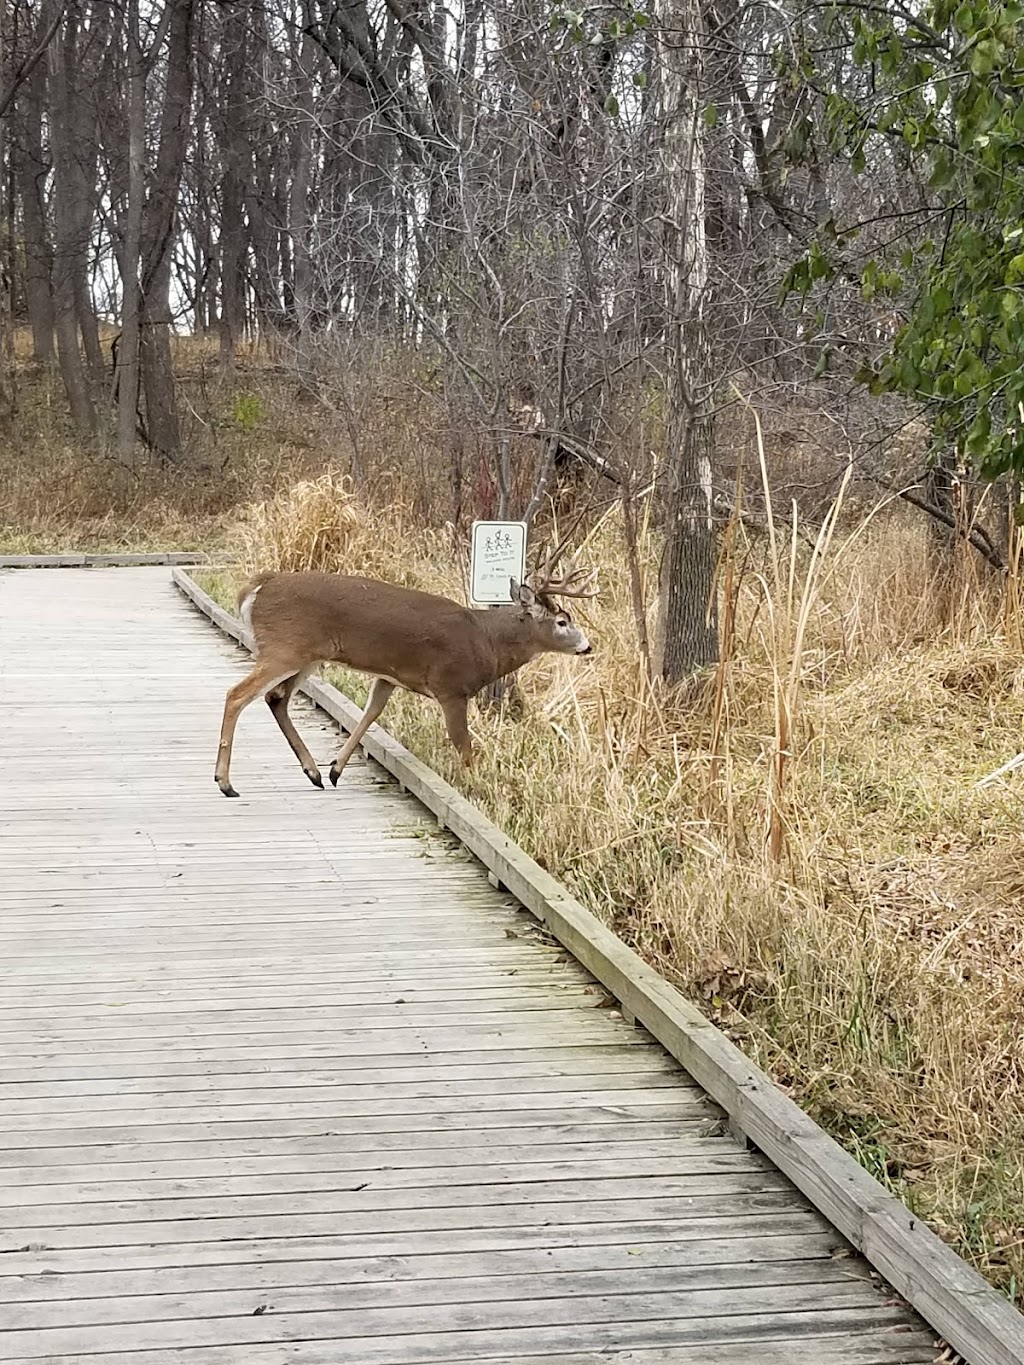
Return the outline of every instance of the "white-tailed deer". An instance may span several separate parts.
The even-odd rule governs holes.
[[[290,719],[287,706],[297,686],[322,663],[337,662],[374,677],[364,714],[330,767],[330,779],[334,785],[370,725],[378,718],[396,686],[433,699],[442,707],[450,740],[467,766],[473,758],[466,710],[470,699],[489,684],[512,673],[542,653],[590,654],[588,637],[553,599],[592,597],[595,574],[573,568],[556,581],[549,566],[530,587],[511,580],[511,603],[489,610],[472,610],[443,597],[364,578],[308,572],[261,573],[243,586],[238,599],[240,615],[254,637],[257,661],[251,673],[227,693],[214,780],[226,797],[236,796],[229,774],[233,736],[240,712],[263,692],[274,717],[311,783],[323,788],[321,773]]]

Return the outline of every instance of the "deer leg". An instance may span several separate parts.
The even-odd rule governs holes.
[[[288,712],[289,702],[296,689],[308,675],[305,670],[292,675],[266,693],[266,700],[273,716],[286,740],[299,761],[303,771],[315,787],[323,789],[323,781],[316,763],[297,731]]]
[[[229,770],[234,732],[240,712],[261,694],[274,688],[280,683],[292,676],[295,667],[282,668],[279,661],[260,661],[249,675],[229,691],[226,696],[215,772],[215,781],[225,796],[235,797],[239,794],[230,784]]]
[[[336,786],[342,772],[365,733],[382,712],[396,685],[385,678],[376,677],[372,685],[364,713],[331,766],[329,777],[332,785]]]
[[[468,699],[464,697],[439,699],[444,716],[449,737],[466,767],[472,766],[473,752],[468,722]]]

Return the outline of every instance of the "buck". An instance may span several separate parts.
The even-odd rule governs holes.
[[[321,773],[289,717],[288,705],[297,687],[324,662],[337,662],[374,677],[364,713],[330,767],[329,778],[334,786],[368,728],[380,715],[396,686],[432,699],[441,705],[449,738],[467,767],[473,759],[467,714],[469,700],[488,685],[512,673],[544,652],[583,655],[592,652],[587,636],[555,598],[593,598],[595,573],[573,568],[555,580],[550,565],[534,578],[533,587],[510,579],[511,603],[486,611],[469,609],[447,598],[367,578],[310,572],[264,572],[247,582],[238,595],[239,614],[254,638],[257,662],[248,676],[226,694],[214,781],[226,797],[237,797],[229,773],[234,731],[241,711],[263,693],[276,721],[310,782],[323,789]]]

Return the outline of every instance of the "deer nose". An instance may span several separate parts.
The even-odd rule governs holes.
[[[593,653],[593,648],[588,642],[586,646],[576,651],[577,655],[588,655]]]

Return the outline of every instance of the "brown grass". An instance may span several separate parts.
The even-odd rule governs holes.
[[[982,790],[973,783],[1024,747],[1024,666],[1004,637],[1000,598],[990,585],[962,575],[945,624],[937,624],[923,527],[900,511],[841,517],[815,560],[805,544],[753,542],[738,527],[727,569],[727,661],[700,701],[649,693],[638,662],[618,513],[613,508],[594,531],[585,556],[602,566],[603,596],[580,611],[598,650],[590,661],[544,658],[523,673],[528,713],[519,724],[488,710],[473,716],[480,765],[468,776],[457,767],[435,706],[398,694],[384,717],[391,730],[459,787],[715,1019],[872,1171],[1016,1300],[1024,1268],[1024,846],[1020,838],[1019,773]],[[182,546],[216,539],[239,554],[238,574],[210,582],[222,601],[231,601],[236,576],[258,567],[319,567],[364,572],[465,597],[465,539],[441,523],[426,530],[417,497],[353,496],[341,438],[289,444],[290,412],[271,379],[249,458],[221,487],[156,479],[143,497],[112,499],[107,466],[84,462],[66,444],[33,467],[0,465],[7,540],[81,547],[77,508],[85,508],[89,530],[159,542],[180,530]],[[400,450],[385,446],[382,423],[378,456],[395,489],[404,488]],[[641,547],[649,592],[655,591],[657,544],[645,531]],[[66,471],[66,492],[42,486],[39,467]],[[366,681],[338,671],[341,686],[362,701]],[[436,438],[428,424],[420,433],[416,463]],[[247,478],[256,495],[239,505]]]

